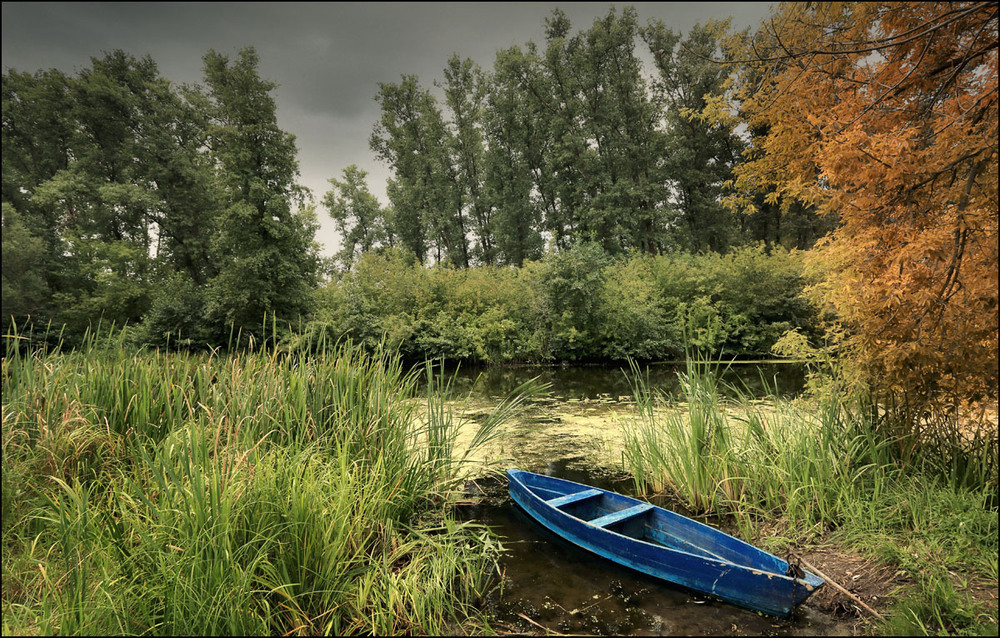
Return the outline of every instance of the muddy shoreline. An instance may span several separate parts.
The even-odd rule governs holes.
[[[876,620],[853,599],[828,585],[820,589],[787,620],[767,617],[666,584],[599,559],[548,532],[523,513],[509,498],[502,469],[514,467],[634,495],[634,483],[622,470],[623,425],[635,416],[635,403],[622,371],[594,369],[548,370],[541,380],[550,384],[550,392],[530,399],[521,414],[504,428],[501,438],[469,459],[493,470],[493,477],[471,482],[457,516],[489,525],[501,538],[506,551],[502,559],[503,583],[484,603],[494,620],[490,627],[502,634],[681,635],[765,635],[769,636],[866,635],[876,632]],[[794,548],[799,555],[880,614],[888,615],[903,587],[914,585],[913,576],[891,565],[867,558],[837,542],[836,533],[818,529]],[[456,383],[455,411],[469,426],[465,439],[507,393],[531,376],[531,370],[493,370],[484,375],[469,370]],[[803,376],[793,365],[775,369],[746,367],[730,371],[732,383],[747,387],[749,381],[770,379],[749,394],[759,409],[767,409],[767,387],[780,387],[784,396],[795,397],[802,388]],[[976,599],[996,607],[996,583],[968,584],[958,574],[954,583],[957,590],[970,591]],[[766,549],[768,537],[783,537],[780,520],[761,527],[759,537],[742,539]],[[659,371],[655,386],[669,394],[677,393],[676,375]],[[699,519],[738,536],[725,520]],[[650,501],[688,516],[680,507],[653,497]]]
[[[761,615],[609,563],[567,542],[535,523],[509,498],[505,481],[496,477],[483,477],[467,483],[465,504],[456,508],[459,518],[488,524],[499,536],[506,551],[500,562],[504,582],[486,598],[485,605],[494,620],[491,626],[500,633],[536,635],[559,634],[616,635],[849,636],[869,634],[870,623],[847,596],[825,586],[787,619]],[[801,553],[805,558],[877,610],[889,603],[889,593],[897,584],[875,565],[829,545]],[[591,475],[569,463],[555,470],[564,477],[624,492],[622,476]],[[718,523],[703,517],[705,523]]]

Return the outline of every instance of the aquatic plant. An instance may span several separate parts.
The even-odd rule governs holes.
[[[452,633],[484,627],[485,615],[475,607],[495,581],[499,544],[485,526],[452,520],[447,503],[463,478],[465,451],[455,447],[461,420],[452,416],[443,399],[444,382],[432,366],[410,371],[388,350],[367,354],[346,343],[312,353],[247,348],[230,356],[129,350],[122,342],[93,336],[82,349],[66,353],[21,349],[9,338],[3,365],[3,633],[117,634],[122,633],[187,634]],[[520,400],[515,392],[482,422],[471,444],[487,443]],[[425,408],[417,392],[419,376],[428,375]]]
[[[638,414],[626,423],[623,459],[640,493],[664,492],[690,510],[731,516],[742,536],[779,549],[820,538],[837,540],[866,554],[891,563],[907,573],[918,575],[916,597],[898,613],[916,613],[905,626],[911,630],[924,626],[930,631],[960,629],[959,620],[970,615],[958,611],[979,608],[963,596],[958,604],[947,572],[963,569],[986,582],[997,581],[997,459],[996,432],[974,431],[948,441],[934,436],[920,446],[901,445],[872,419],[879,413],[863,400],[835,390],[789,400],[774,392],[763,402],[732,386],[721,392],[718,363],[691,361],[683,374],[680,400],[651,389],[638,367],[633,364],[632,375]]]

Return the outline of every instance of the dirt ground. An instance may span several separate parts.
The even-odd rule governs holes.
[[[841,586],[877,612],[884,613],[891,604],[893,592],[910,581],[890,568],[846,551],[842,548],[825,547],[803,553],[802,558],[820,571],[828,583],[810,599],[811,605],[845,620],[852,619],[854,636],[870,633],[874,617],[849,596],[830,585],[831,580]]]
[[[832,580],[877,612],[886,615],[893,603],[896,592],[902,587],[913,584],[913,580],[892,567],[870,559],[866,559],[840,547],[817,548],[801,554],[803,558],[821,572],[828,583],[807,602],[812,606],[846,620],[851,619],[853,635],[870,634],[873,626],[874,617],[853,599],[829,584]],[[968,590],[976,600],[996,607],[998,603],[998,588],[996,582],[989,585],[971,584]]]

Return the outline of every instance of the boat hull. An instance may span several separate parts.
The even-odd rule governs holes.
[[[789,564],[779,558],[720,531],[669,511],[623,495],[556,478],[508,469],[510,495],[518,505],[540,524],[570,542],[616,563],[657,578],[754,610],[784,618],[825,582],[809,572],[800,578],[785,575]]]

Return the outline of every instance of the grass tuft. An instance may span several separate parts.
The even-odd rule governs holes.
[[[364,354],[347,342],[322,352],[292,354],[249,347],[232,356],[128,350],[120,340],[90,338],[81,349],[63,353],[28,347],[12,336],[3,361],[3,633],[82,634],[437,634],[473,631],[488,625],[477,605],[495,581],[499,546],[486,527],[452,520],[446,503],[461,480],[467,451],[455,450],[459,423],[445,407],[440,380],[433,369],[407,371],[391,352]],[[487,443],[520,400],[514,396],[498,408],[477,434],[474,444]],[[424,410],[417,392],[420,373],[431,376]]]
[[[636,365],[631,372],[639,412],[626,426],[624,460],[640,492],[666,492],[690,511],[732,516],[742,536],[783,551],[790,544],[833,538],[916,576],[916,584],[901,599],[891,631],[976,632],[996,625],[996,608],[985,609],[971,598],[971,584],[996,585],[998,552],[997,471],[996,431],[958,438],[929,438],[921,445],[886,437],[884,424],[874,423],[870,416],[879,412],[838,392],[827,392],[819,399],[784,400],[775,392],[763,402],[734,387],[721,391],[718,365],[692,361],[681,376],[683,391],[679,400],[651,390]],[[959,592],[949,580],[950,573],[969,573],[971,582]]]

